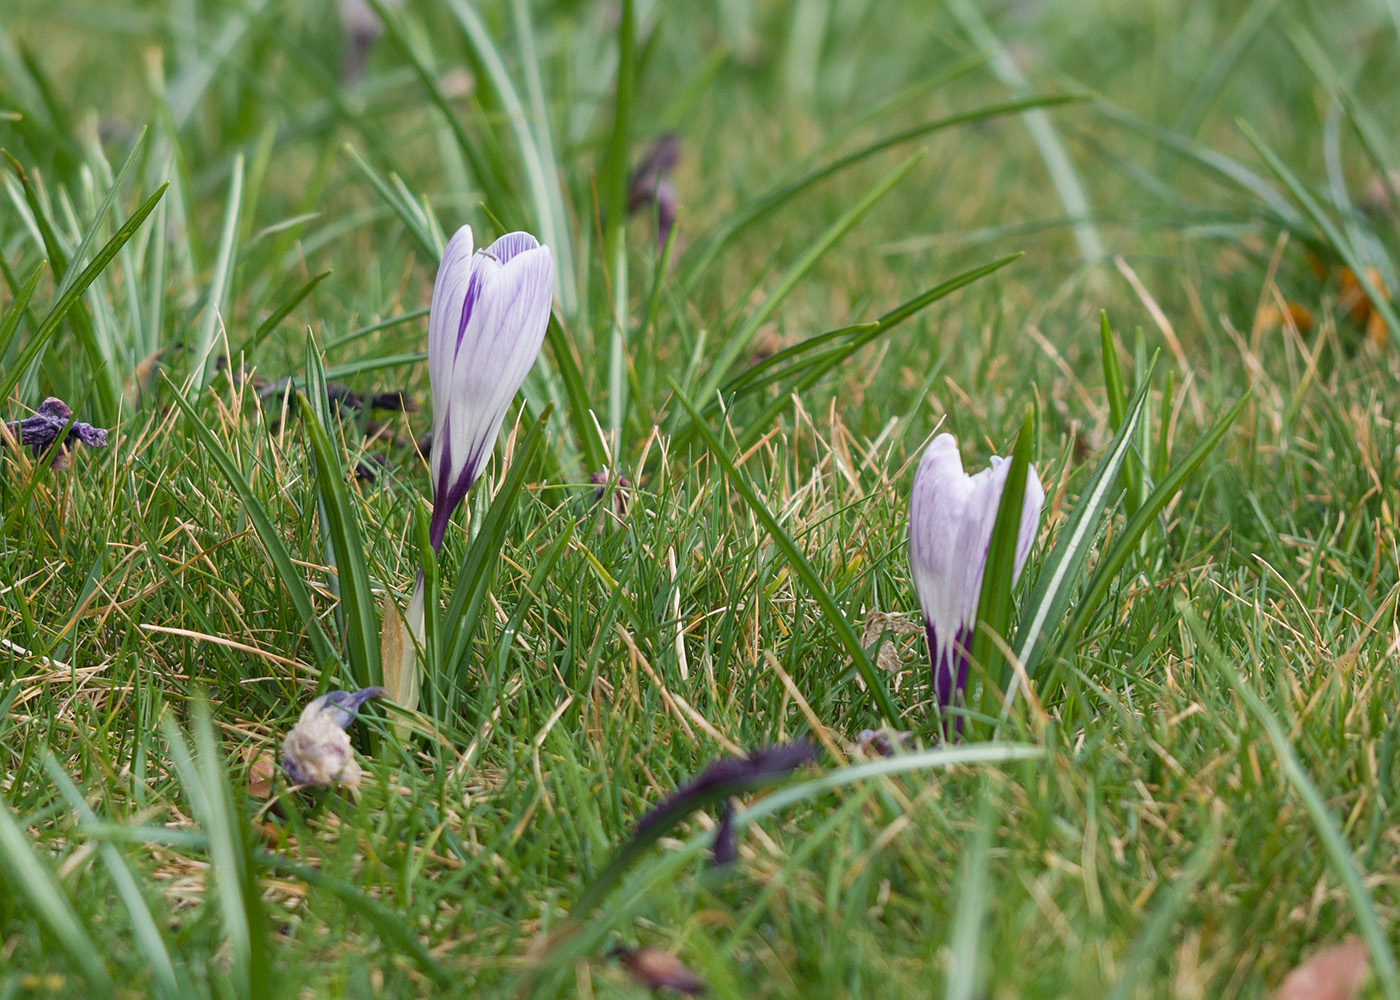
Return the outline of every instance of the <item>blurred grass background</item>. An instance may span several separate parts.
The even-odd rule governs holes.
[[[0,201],[0,365],[10,420],[53,393],[115,435],[108,451],[76,452],[66,473],[7,448],[0,483],[0,996],[645,995],[604,953],[617,941],[674,951],[720,996],[1266,996],[1301,957],[1350,933],[1369,935],[1378,997],[1400,989],[1385,963],[1396,922],[1397,436],[1395,192],[1400,15],[1392,2],[881,4],[847,0],[666,4],[406,2],[355,82],[343,79],[348,36],[331,4],[7,0],[0,18],[0,145],[8,152]],[[1019,251],[1022,257],[880,334],[790,396],[807,367],[707,410],[707,419],[866,643],[878,645],[902,726],[927,739],[928,667],[905,552],[905,503],[919,449],[938,424],[957,434],[970,469],[1007,450],[1028,404],[1038,416],[1035,460],[1050,497],[1032,576],[1113,432],[1098,318],[1106,311],[1131,389],[1150,384],[1141,458],[1152,479],[1245,394],[1246,411],[1161,517],[1083,629],[1034,679],[1035,702],[1002,735],[1044,747],[1039,761],[930,770],[811,793],[746,830],[736,867],[710,871],[702,818],[652,852],[594,914],[571,907],[646,809],[720,753],[804,735],[821,740],[831,767],[880,716],[833,628],[695,434],[671,381],[701,406],[748,367],[820,333],[871,321],[953,276]],[[560,321],[471,507],[477,531],[536,418],[553,402],[463,656],[440,679],[431,735],[401,745],[383,713],[359,723],[369,777],[359,797],[258,788],[259,768],[319,684],[357,684],[318,486],[295,410],[253,377],[305,379],[309,329],[328,373],[361,394],[402,389],[424,409],[351,413],[335,423],[374,592],[405,601],[420,561],[412,522],[428,484],[414,441],[428,426],[424,310],[442,237],[469,222],[483,244],[502,228],[555,229]],[[651,139],[680,135],[678,235],[663,268],[648,219],[623,220],[615,194]],[[163,183],[161,201],[33,355],[22,354],[77,271]],[[600,509],[588,476],[605,468],[630,480],[623,517]],[[454,527],[443,553],[444,587],[465,581],[469,533]],[[271,562],[248,498],[267,514],[299,577]],[[786,186],[907,129],[919,132],[806,186]],[[1007,102],[1045,97],[1039,142]],[[310,630],[288,595],[299,586],[321,623]],[[1299,769],[1285,769],[1269,723],[1279,725]]]

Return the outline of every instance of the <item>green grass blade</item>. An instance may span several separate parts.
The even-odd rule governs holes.
[[[130,865],[120,850],[108,839],[99,844],[99,854],[129,917],[136,946],[151,974],[153,994],[162,1000],[180,1000],[185,996],[180,987],[166,940],[152,913]],[[78,817],[82,829],[100,821],[77,787],[50,754],[45,761],[46,772]]]
[[[1219,847],[1218,825],[1212,825],[1208,838],[1198,845],[1187,860],[1181,872],[1154,907],[1152,913],[1134,942],[1126,961],[1124,971],[1108,995],[1108,1000],[1130,1000],[1134,995],[1140,978],[1162,959],[1162,953],[1169,945],[1169,935],[1198,884],[1211,871],[1211,864]]]
[[[1096,106],[1098,110],[1117,124],[1154,140],[1182,156],[1192,160],[1220,175],[1248,192],[1269,209],[1279,222],[1294,232],[1303,233],[1307,228],[1305,219],[1289,201],[1284,197],[1265,179],[1238,161],[1176,132],[1158,126],[1101,100]]]
[[[1000,690],[994,678],[999,678],[1005,660],[1000,643],[1009,638],[1013,607],[1012,591],[1020,523],[1035,433],[1034,409],[1028,409],[1014,446],[1010,466],[996,514],[978,601],[978,609],[969,656],[972,662],[980,666],[983,676],[980,705],[983,717],[994,717],[1000,706]]]
[[[1064,633],[1061,645],[1074,642],[1097,611],[1112,582],[1136,551],[1138,541],[1169,501],[1179,492],[1220,440],[1253,396],[1247,392],[1231,409],[1206,431],[1191,450],[1156,486],[1145,502],[1129,520],[1101,561],[1081,600],[1078,611]]]
[[[251,355],[258,345],[303,301],[312,293],[319,284],[333,273],[332,269],[327,269],[315,275],[303,285],[286,301],[269,315],[253,334],[232,352],[229,365],[233,365],[238,357]]]
[[[507,212],[510,206],[509,196],[496,173],[481,153],[479,144],[468,135],[462,123],[461,116],[444,94],[438,83],[436,71],[410,42],[402,26],[396,11],[388,9],[381,0],[368,0],[385,26],[389,40],[403,53],[433,105],[439,111],[451,132],[458,148],[495,211],[499,213]],[[432,256],[440,256],[442,247],[438,246]]]
[[[1022,118],[1044,161],[1067,217],[1072,223],[1075,237],[1084,263],[1091,266],[1100,262],[1105,256],[1104,244],[1093,217],[1089,202],[1074,166],[1049,117],[1042,108],[1022,112]],[[966,0],[945,0],[945,4],[977,47],[990,54],[989,65],[992,71],[1005,86],[1020,98],[1028,96],[1030,86],[1015,60],[974,5]]]
[[[1147,390],[1145,382],[1129,405],[1124,418],[1104,457],[1099,461],[1087,486],[1071,513],[1024,604],[1014,648],[1027,676],[1033,677],[1047,647],[1051,629],[1064,613],[1089,557],[1103,516],[1112,498],[1119,473],[1131,450],[1135,432],[1145,412]],[[1009,680],[1008,700],[1014,699],[1019,687],[1019,677]]]
[[[550,414],[547,408],[516,448],[512,462],[493,501],[468,547],[455,580],[453,597],[443,618],[439,634],[450,652],[442,667],[451,675],[459,673],[463,668],[471,641],[476,632],[496,564],[499,559],[517,499],[545,442],[545,430]]]
[[[214,366],[214,349],[218,340],[219,330],[226,316],[236,254],[238,223],[242,206],[244,167],[242,153],[234,157],[223,222],[211,278],[207,290],[204,316],[195,336],[194,373],[193,389],[196,393],[204,387]]]
[[[606,448],[593,417],[592,408],[580,367],[574,355],[571,341],[556,316],[551,314],[546,332],[546,339],[553,360],[564,386],[570,419],[584,455],[588,471],[600,471],[607,466]]]
[[[206,704],[201,701],[194,703],[192,725],[197,754],[192,754],[182,732],[169,714],[162,717],[162,730],[170,749],[171,760],[194,816],[208,840],[210,887],[217,897],[221,927],[232,954],[231,974],[237,996],[253,1000],[270,995],[270,966],[267,952],[268,922],[252,862],[242,813],[235,802]]]
[[[101,952],[92,940],[58,881],[39,857],[31,843],[29,835],[16,819],[4,798],[0,795],[0,874],[12,896],[26,899],[38,918],[58,941],[84,979],[86,987],[97,997],[112,996],[114,984],[108,971],[99,956]]]
[[[1242,119],[1237,124],[1250,142],[1303,208],[1304,212],[1322,232],[1330,245],[1342,258],[1365,292],[1373,307],[1384,319],[1396,342],[1400,345],[1400,320],[1387,294],[1371,278],[1366,264],[1354,246],[1307,188],[1263,139]]]
[[[1086,95],[1066,94],[1033,97],[989,105],[935,120],[887,135],[791,181],[783,181],[742,208],[690,254],[695,262],[686,267],[687,278],[681,288],[685,291],[729,243],[745,230],[792,200],[807,189],[886,150],[946,129],[988,121],[994,118],[1036,109],[1044,109],[1087,100]],[[983,59],[979,56],[973,65],[980,65]]]
[[[313,372],[320,373],[319,365],[315,363],[315,342],[308,338],[308,392],[298,397],[314,460],[317,490],[334,554],[346,632],[345,638],[352,674],[358,687],[377,686],[382,683],[379,640],[380,629],[359,520],[350,495],[345,467],[327,432],[328,402],[322,377],[313,377]]]
[[[347,144],[344,149],[365,179],[403,223],[408,232],[430,260],[438,261],[443,251],[443,245],[435,236],[421,210],[416,204],[401,197],[391,184],[382,177],[376,169],[351,146]]]
[[[302,864],[282,856],[256,850],[252,856],[260,866],[298,879],[329,892],[372,925],[383,941],[393,945],[439,987],[446,988],[456,982],[421,943],[401,913],[366,895],[350,884],[309,865]]]
[[[245,512],[268,556],[278,577],[302,620],[315,653],[324,668],[340,659],[337,650],[325,633],[315,613],[307,586],[276,528],[241,471],[210,429],[202,420],[193,406],[162,371],[161,376],[171,390],[174,400],[186,416],[206,454],[213,460],[228,483],[239,495]]]
[[[885,678],[874,667],[853,628],[804,555],[730,459],[722,444],[678,385],[672,380],[672,389],[693,420],[697,431],[734,490],[747,504],[784,556],[801,582],[816,602],[864,681],[877,713],[886,722],[893,724],[899,720],[900,714],[884,685]]]
[[[16,290],[9,308],[0,320],[0,359],[8,354],[11,344],[19,329],[29,303],[39,283],[46,266],[45,260],[36,264],[23,286]]]
[[[53,306],[27,340],[9,371],[0,378],[0,400],[7,399],[32,362],[38,357],[66,314],[79,300],[84,291],[106,267],[136,231],[164,194],[167,185],[163,184],[130,216],[62,295],[57,296]]]
[[[484,69],[515,137],[526,182],[534,208],[536,234],[541,242],[550,246],[558,265],[555,272],[561,304],[566,316],[573,316],[577,306],[577,292],[571,243],[559,181],[559,170],[548,135],[549,122],[538,75],[538,65],[534,58],[533,32],[524,2],[513,3],[531,87],[531,112],[527,112],[506,66],[503,56],[473,6],[460,0],[448,0],[449,7],[463,29],[477,65]],[[533,119],[539,134],[530,127]]]
[[[1374,972],[1386,1000],[1400,1000],[1400,976],[1389,935],[1376,911],[1375,903],[1335,816],[1295,752],[1289,733],[1264,700],[1225,659],[1198,616],[1188,603],[1179,600],[1178,610],[1215,673],[1230,685],[1265,731],[1286,779],[1302,802],[1336,875],[1346,892],[1353,916],[1367,944]]]
[[[882,199],[905,177],[922,156],[922,151],[908,158],[889,174],[828,228],[785,273],[762,303],[735,332],[728,336],[706,379],[699,387],[698,398],[707,402],[725,380],[729,369],[748,347],[754,335],[796,286],[826,254]]]
[[[983,930],[991,892],[988,858],[989,850],[998,819],[993,809],[989,787],[985,779],[980,785],[977,827],[963,859],[961,877],[957,892],[957,907],[950,938],[950,965],[946,993],[947,1000],[976,1000],[983,977],[980,970]]]
[[[878,318],[876,329],[855,333],[848,342],[808,361],[792,365],[785,374],[799,374],[792,386],[768,404],[762,412],[738,437],[739,450],[747,450],[761,437],[783,409],[790,405],[790,396],[807,390],[861,349],[931,304],[1019,259],[1023,254],[1016,253],[962,273],[905,303]],[[703,411],[708,414],[719,408],[716,400]],[[677,432],[677,443],[689,439]],[[688,432],[691,428],[684,426],[682,430]]]

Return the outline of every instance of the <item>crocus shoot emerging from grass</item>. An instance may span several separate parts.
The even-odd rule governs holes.
[[[296,724],[283,740],[283,769],[295,784],[323,786],[338,784],[357,786],[361,778],[361,769],[354,756],[346,729],[355,720],[357,710],[369,699],[382,696],[385,692],[379,687],[369,687],[354,692],[332,691],[313,700],[304,710]]]
[[[433,423],[429,461],[433,492],[433,510],[428,537],[435,552],[440,551],[452,514],[481,473],[509,407],[540,352],[552,307],[554,275],[551,251],[526,232],[507,233],[485,249],[474,251],[472,229],[463,225],[447,244],[436,278],[429,316],[428,357]],[[400,642],[398,661],[384,665],[388,696],[409,710],[417,708],[419,685],[418,669],[411,642]],[[424,579],[421,572],[404,621],[414,640],[421,643],[424,633]],[[398,625],[385,620],[386,632]]]
[[[965,474],[955,438],[947,433],[938,435],[927,448],[916,473],[910,503],[909,544],[914,583],[922,606],[931,660],[934,693],[940,712],[962,703],[967,675],[969,650],[977,620],[979,598],[995,521],[1010,467],[1010,459],[992,456],[991,467],[972,475]],[[1013,579],[1019,577],[1034,540],[1045,493],[1033,466],[1028,471],[1015,552]]]

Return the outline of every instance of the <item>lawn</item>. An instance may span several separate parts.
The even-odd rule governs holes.
[[[707,1],[369,0],[344,21],[333,5],[274,0],[5,0],[0,29],[0,512],[0,997],[641,997],[703,982],[710,997],[1400,997],[1399,551],[1400,319],[1390,297],[1400,286],[1400,8],[1394,0],[1109,3],[1104,0]],[[464,224],[480,246],[522,229],[550,247],[554,295],[542,346],[439,547],[433,524],[429,312],[443,248]],[[1003,507],[969,625],[964,698],[939,705],[910,550],[910,500],[921,455],[945,431],[971,473],[1003,455],[1045,487],[1024,571],[1013,574],[1016,504]],[[348,724],[361,782],[300,788],[281,766],[283,739],[317,695],[386,685]],[[1335,992],[1276,993],[1290,969],[1352,940]],[[405,629],[400,616],[420,587],[427,625]]]

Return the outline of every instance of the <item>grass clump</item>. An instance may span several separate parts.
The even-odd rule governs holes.
[[[1373,6],[1270,3],[1118,8],[1061,0],[983,14],[964,4],[613,5],[371,3],[383,23],[360,79],[342,81],[346,38],[332,10],[269,0],[226,6],[12,0],[0,38],[0,407],[16,422],[56,395],[110,444],[35,453],[6,440],[0,465],[0,994],[192,996],[644,995],[637,948],[673,953],[722,997],[895,994],[1264,997],[1308,953],[1353,934],[1367,943],[1371,995],[1395,997],[1397,475],[1396,276],[1395,23]],[[427,540],[425,313],[444,237],[466,222],[481,236],[526,228],[552,247],[559,280],[546,344],[480,482],[435,559]],[[907,555],[907,500],[915,463],[936,427],[956,434],[970,468],[1021,443],[1048,493],[1039,543],[978,658],[996,664],[964,741],[942,745]],[[406,603],[422,567],[433,603],[420,713],[368,706],[353,730],[365,773],[359,791],[290,789],[275,765],[281,737],[316,693],[378,682],[380,609]],[[628,847],[642,816],[717,760],[803,739],[819,748],[820,764],[746,792],[729,819],[737,861],[710,866],[719,805]],[[654,138],[677,133],[676,228],[659,243],[654,204],[628,216],[628,177]],[[913,733],[903,753],[879,758],[860,734],[884,726]]]

